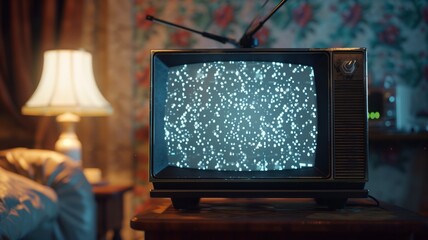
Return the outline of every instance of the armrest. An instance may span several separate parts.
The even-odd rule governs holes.
[[[44,225],[50,229],[45,232],[40,232],[46,235],[46,232],[52,233],[55,226],[53,223],[58,214],[57,196],[51,188],[39,184],[24,177],[5,170],[0,167],[0,239],[20,239],[38,228],[46,222],[51,223],[48,225]]]
[[[36,149],[16,148],[0,152],[0,166],[8,170],[33,180],[41,184],[51,187],[56,193],[58,197],[59,211],[58,221],[62,231],[68,239],[94,239],[96,231],[96,223],[95,219],[96,207],[91,185],[87,181],[80,166],[64,155],[53,151]]]

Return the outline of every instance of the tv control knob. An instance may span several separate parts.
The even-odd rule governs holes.
[[[346,75],[350,75],[354,73],[357,67],[357,60],[346,60],[342,62],[341,67],[342,72],[346,74]]]

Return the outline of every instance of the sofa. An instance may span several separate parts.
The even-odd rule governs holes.
[[[80,166],[64,155],[53,151],[36,149],[16,148],[0,151],[0,239],[72,239],[95,239],[96,233],[96,206],[91,186],[85,177]]]

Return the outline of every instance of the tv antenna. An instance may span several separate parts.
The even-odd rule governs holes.
[[[192,32],[213,40],[224,44],[228,43],[233,45],[239,48],[252,48],[258,46],[258,39],[253,36],[263,27],[263,26],[268,19],[270,19],[277,10],[289,0],[281,0],[271,11],[266,17],[257,22],[258,16],[255,17],[251,22],[249,26],[242,36],[239,41],[233,39],[218,35],[207,32],[200,31],[181,25],[166,21],[155,17],[150,15],[146,15],[146,19],[150,21],[160,23],[172,27]],[[267,1],[263,4],[265,5]]]

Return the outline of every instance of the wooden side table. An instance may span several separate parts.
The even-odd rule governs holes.
[[[309,199],[202,199],[199,210],[186,211],[174,209],[168,199],[151,199],[145,211],[140,213],[131,219],[131,227],[135,230],[144,231],[146,240],[222,239],[227,240],[249,239],[253,240],[276,239],[406,239],[428,239],[428,218],[424,217],[403,209],[389,205],[383,204],[376,206],[368,199],[351,201],[345,209],[333,211],[317,205]]]
[[[122,227],[123,217],[123,197],[126,192],[131,190],[133,187],[129,185],[124,185],[124,186],[105,184],[107,185],[94,185],[93,190],[97,206],[97,239],[106,239],[106,235],[109,230],[114,230],[113,239],[116,240],[120,240],[121,238],[120,232]]]

